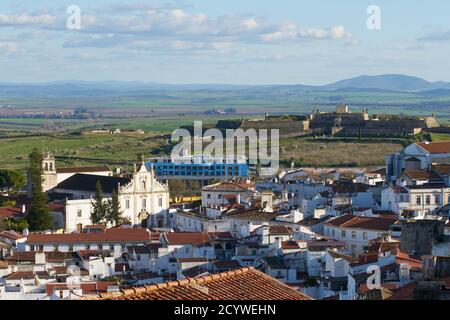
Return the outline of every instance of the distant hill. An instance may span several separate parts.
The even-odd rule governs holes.
[[[287,85],[240,85],[218,84],[164,84],[152,82],[102,81],[58,81],[54,82],[17,84],[13,83],[0,83],[0,97],[46,97],[50,98],[61,97],[94,97],[134,95],[138,96],[147,95],[155,95],[159,93],[176,92],[207,91],[216,92],[234,92],[244,95],[290,94],[294,92],[318,91],[355,92],[366,92],[370,93],[381,92],[420,92],[431,96],[446,95],[450,89],[450,83],[441,81],[435,82],[430,82],[420,78],[411,76],[390,74],[371,76],[366,75],[340,81],[322,86],[317,86],[297,84]]]
[[[395,91],[406,91],[410,92],[425,91],[445,89],[450,89],[450,83],[441,81],[435,82],[430,82],[421,78],[403,75],[391,74],[383,75],[370,76],[366,75],[340,81],[324,86],[324,88],[335,90],[339,90],[351,88],[354,89],[369,89]]]

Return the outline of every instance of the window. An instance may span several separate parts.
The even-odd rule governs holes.
[[[421,196],[416,196],[416,203],[417,205],[421,205]]]
[[[440,205],[441,203],[440,199],[440,195],[435,195],[435,203],[436,205]]]
[[[427,206],[431,205],[431,197],[432,196],[428,195],[426,197],[426,204]]]
[[[80,209],[78,210],[77,211],[77,215],[80,219],[82,216],[82,210]]]
[[[147,203],[145,198],[143,198],[142,201],[142,209],[146,209],[147,207]]]
[[[447,197],[447,203],[450,203],[450,194],[448,194]]]
[[[125,201],[125,207],[126,209],[130,209],[130,201],[131,200],[127,199]]]
[[[346,231],[345,230],[341,230],[341,237],[344,238],[346,237]]]
[[[368,239],[368,235],[367,232],[363,232],[363,240],[367,240]]]
[[[141,256],[139,253],[137,256],[137,261],[141,261]]]
[[[189,254],[188,253],[190,252],[189,247],[186,247],[185,249],[185,253]]]
[[[218,199],[222,199],[222,195],[220,193],[218,196]]]
[[[204,256],[207,256],[208,255],[208,251],[206,250],[204,250],[203,253]]]
[[[163,200],[160,196],[160,198],[158,198],[158,203],[159,207],[162,207],[163,205]]]
[[[332,229],[332,235],[334,238],[335,234],[335,229]]]
[[[351,239],[356,239],[356,231],[352,231],[351,237],[353,238]]]
[[[207,198],[208,200],[211,199],[211,194],[207,194]]]

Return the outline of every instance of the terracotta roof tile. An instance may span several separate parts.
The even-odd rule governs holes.
[[[87,243],[110,242],[150,242],[150,232],[146,229],[141,228],[129,229],[124,228],[122,229],[107,229],[103,232],[88,233],[70,234],[30,234],[27,239],[27,243],[31,244],[60,243]]]
[[[450,141],[439,141],[441,142],[423,143],[417,143],[418,146],[424,149],[428,152],[432,154],[450,153]]]
[[[326,225],[331,225],[337,227],[343,228],[362,229],[370,230],[385,231],[389,230],[389,227],[398,221],[398,219],[385,218],[377,217],[370,217],[356,216],[349,214],[347,214],[342,216],[338,217],[327,222]]]
[[[139,293],[134,289],[127,289],[122,291],[123,295],[111,299],[120,300],[312,300],[309,297],[295,290],[273,278],[263,273],[252,268],[244,268],[233,271],[229,271],[215,275],[177,281],[157,285],[157,288],[145,286]]]
[[[165,233],[164,235],[169,245],[191,244],[195,246],[199,246],[203,245],[208,244],[216,240],[225,239],[232,239],[233,237],[230,232],[209,232],[211,233],[203,232],[172,232],[170,233]]]
[[[0,218],[11,218],[22,214],[22,209],[21,208],[13,207],[0,207]]]

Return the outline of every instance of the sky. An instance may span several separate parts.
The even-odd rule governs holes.
[[[73,80],[100,81],[112,80],[169,83],[284,84],[301,84],[320,85],[365,74],[404,74],[421,77],[431,81],[450,81],[450,18],[450,0],[411,1],[407,0],[310,0],[180,0],[166,1],[144,0],[113,1],[105,0],[1,0],[0,5],[0,82],[43,82]],[[368,28],[366,20],[374,21],[366,9],[375,4],[380,10],[379,29]],[[80,29],[67,22],[76,22],[67,11],[73,4],[80,9]]]

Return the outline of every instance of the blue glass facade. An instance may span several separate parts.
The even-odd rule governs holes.
[[[205,163],[200,164],[192,163],[183,163],[161,162],[147,162],[146,164],[149,169],[151,165],[153,165],[156,176],[161,179],[200,179],[226,178],[241,177],[248,177],[249,173],[248,164],[244,163],[213,163],[209,164]]]

